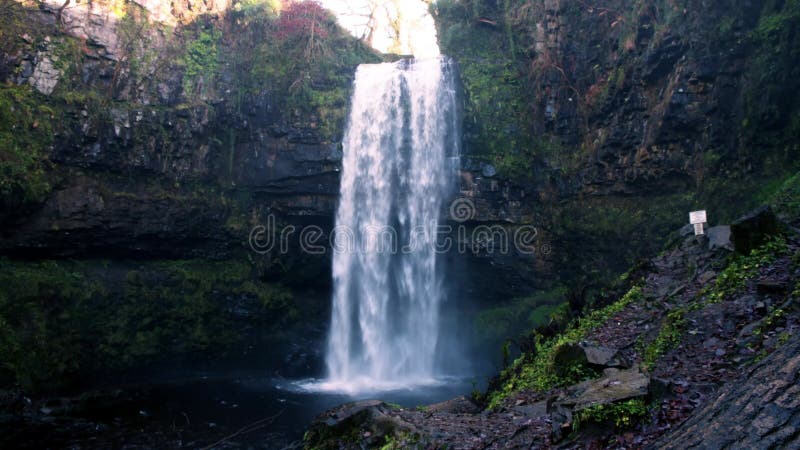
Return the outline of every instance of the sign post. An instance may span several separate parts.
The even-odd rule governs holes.
[[[707,222],[706,210],[701,210],[699,211],[694,211],[689,213],[690,224],[694,226],[695,235],[704,235],[703,224]]]

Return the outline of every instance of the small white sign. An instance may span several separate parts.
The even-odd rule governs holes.
[[[694,211],[689,213],[690,224],[699,224],[706,223],[707,221],[706,211],[705,210],[701,210],[699,211]]]

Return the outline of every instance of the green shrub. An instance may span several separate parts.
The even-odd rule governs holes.
[[[573,428],[576,432],[583,425],[587,423],[605,424],[611,422],[616,426],[618,430],[629,428],[639,421],[646,417],[649,411],[647,404],[643,399],[637,398],[627,400],[620,402],[596,405],[577,412],[574,417]]]
[[[686,323],[685,316],[689,309],[685,308],[678,308],[668,313],[664,320],[657,336],[645,349],[642,356],[642,364],[648,370],[652,370],[657,360],[665,353],[678,345]]]
[[[234,3],[233,8],[234,13],[242,17],[245,23],[260,22],[272,20],[278,17],[282,6],[281,0],[240,0]]]
[[[84,340],[93,333],[91,326],[90,301],[104,292],[99,285],[89,282],[80,271],[52,262],[22,264],[0,260],[0,321],[0,359],[5,377],[18,383],[27,390],[70,380],[84,367],[83,356],[89,351]]]
[[[221,32],[214,28],[201,30],[196,37],[186,45],[185,53],[182,61],[185,68],[183,83],[184,94],[188,97],[198,94],[205,94],[215,81],[219,62],[219,51],[218,46],[221,36]]]
[[[48,157],[49,147],[53,143],[52,132],[57,113],[45,103],[44,99],[29,86],[7,86],[0,86],[0,207],[11,209],[22,204],[42,201],[51,188],[46,171],[49,161]]]

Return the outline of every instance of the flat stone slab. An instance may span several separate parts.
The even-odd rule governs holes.
[[[566,367],[575,363],[587,363],[600,366],[629,368],[630,364],[619,354],[619,350],[615,348],[602,346],[591,342],[582,342],[578,344],[565,344],[557,349],[554,359],[556,367]]]
[[[547,401],[542,401],[529,405],[519,405],[512,408],[513,411],[527,417],[542,417],[547,415]]]
[[[641,372],[639,368],[634,368],[621,370],[614,368],[604,369],[602,377],[584,382],[567,388],[567,393],[556,400],[555,405],[568,408],[575,412],[597,405],[606,404],[647,395],[650,383],[650,377]]]
[[[610,367],[629,367],[629,364],[619,355],[619,351],[615,348],[596,345],[589,343],[582,342],[580,346],[583,350],[587,359],[590,364],[600,365]]]
[[[729,250],[734,250],[733,242],[731,240],[731,227],[726,225],[721,225],[719,226],[712,227],[705,231],[708,238],[708,246],[709,250],[713,250],[717,248],[723,248]]]
[[[426,410],[430,412],[439,412],[453,414],[472,414],[479,413],[481,410],[475,403],[465,396],[460,396],[449,400],[429,405]]]

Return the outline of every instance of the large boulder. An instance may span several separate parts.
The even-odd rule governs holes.
[[[551,415],[552,425],[552,440],[557,441],[572,429],[575,414],[581,411],[594,406],[608,404],[635,398],[647,396],[650,388],[650,377],[642,372],[638,366],[633,368],[621,370],[614,368],[608,368],[603,371],[603,375],[599,378],[583,382],[569,387],[562,393],[551,401],[547,409]]]
[[[400,433],[417,433],[416,427],[405,421],[397,414],[394,407],[382,401],[376,400],[366,400],[347,404],[329,410],[317,417],[312,424],[305,436],[305,447],[316,449],[337,449],[349,445],[356,447],[363,444],[369,447],[378,446],[384,443],[387,436],[393,436]]]
[[[630,367],[629,362],[620,354],[618,349],[611,347],[607,347],[591,343],[581,342],[580,346],[586,357],[588,363],[608,367]]]
[[[764,243],[772,236],[780,234],[784,231],[785,227],[781,221],[777,218],[771,208],[765,205],[750,213],[738,219],[731,224],[731,238],[736,252],[746,254]]]
[[[555,408],[566,407],[573,412],[579,411],[597,405],[606,404],[633,398],[646,396],[649,391],[650,377],[640,371],[639,367],[621,370],[614,368],[605,369],[601,378],[589,380],[567,388],[566,393],[559,397],[553,404]]]
[[[584,341],[577,344],[566,344],[559,347],[556,351],[554,357],[554,367],[558,373],[567,370],[571,367],[577,365],[584,365],[588,364],[596,366],[625,368],[630,367],[630,364],[619,352],[617,348],[607,347],[591,342]]]
[[[482,410],[471,399],[465,396],[458,396],[460,397],[429,405],[426,409],[430,412],[438,412],[452,414],[477,414]]]
[[[708,241],[709,250],[713,250],[719,248],[730,250],[733,250],[733,244],[731,240],[731,227],[727,225],[722,225],[718,226],[712,227],[705,231]]]

